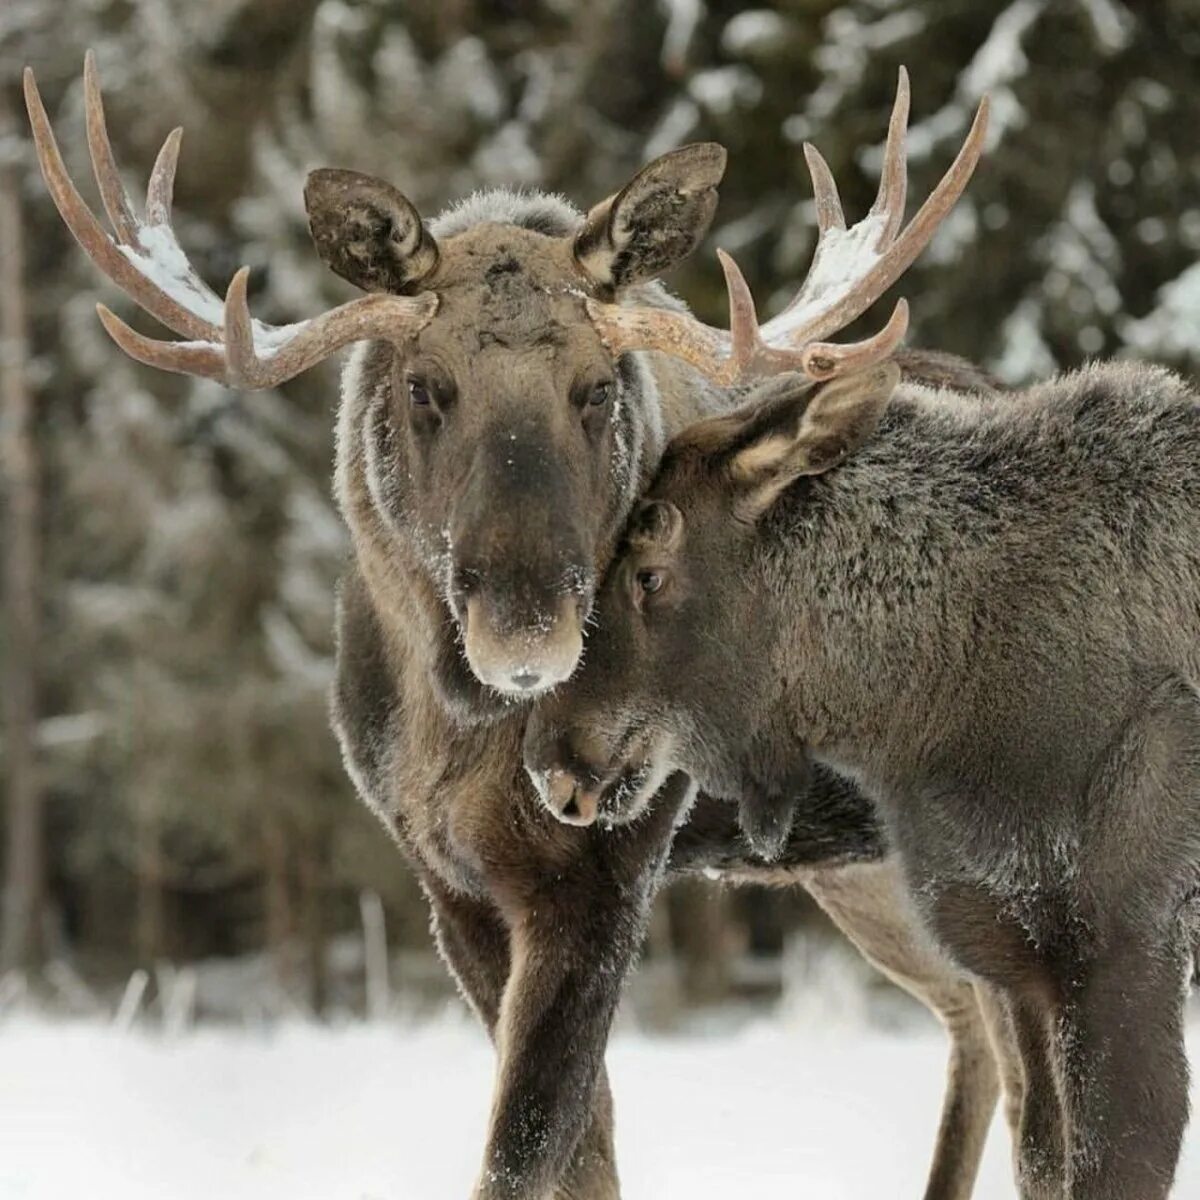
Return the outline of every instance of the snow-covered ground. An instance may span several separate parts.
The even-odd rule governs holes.
[[[89,1024],[50,1024],[19,1017],[0,1027],[0,1198],[16,1200],[467,1200],[487,1112],[491,1050],[473,1027],[453,1019],[427,1026],[360,1026],[334,1030],[295,1023],[265,1035],[201,1029],[172,1042]],[[829,1200],[919,1197],[938,1110],[944,1045],[935,1029],[901,1033],[759,1024],[729,1035],[656,1038],[620,1033],[611,1048],[625,1196],[630,1200],[728,1200],[729,1196],[807,1195]],[[996,1125],[984,1165],[978,1200],[1012,1197],[1005,1139]],[[1176,1194],[1200,1196],[1200,1135],[1192,1131]]]

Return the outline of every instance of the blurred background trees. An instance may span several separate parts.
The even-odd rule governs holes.
[[[425,908],[398,854],[353,796],[326,723],[334,585],[347,540],[328,496],[336,370],[327,367],[276,392],[243,396],[143,369],[116,352],[93,317],[97,299],[132,314],[70,243],[37,175],[20,101],[19,68],[33,64],[75,178],[87,179],[80,79],[84,48],[97,50],[115,145],[133,183],[144,180],[161,140],[176,123],[186,130],[176,202],[178,232],[204,275],[221,289],[239,263],[252,265],[252,302],[259,316],[286,323],[348,296],[310,250],[301,202],[303,175],[314,165],[342,165],[387,176],[428,213],[482,185],[504,184],[562,191],[584,208],[615,189],[648,158],[687,141],[713,137],[731,150],[713,242],[735,252],[760,296],[780,301],[808,264],[814,219],[800,143],[812,138],[828,157],[852,214],[869,204],[898,65],[913,72],[912,196],[924,195],[951,158],[983,91],[994,100],[990,150],[966,198],[904,287],[915,306],[912,344],[957,350],[1017,382],[1097,356],[1134,353],[1193,370],[1200,355],[1200,8],[1191,0],[1126,5],[1117,0],[787,0],[752,6],[717,0],[7,0],[0,15],[0,388],[3,399],[5,615],[0,661],[5,697],[5,969],[55,962],[51,978],[73,994],[127,979],[132,968],[210,960],[198,1001],[212,1009],[361,1002],[362,917],[381,896],[401,990],[443,986],[430,952]],[[651,968],[682,997],[717,998],[758,978],[744,964],[770,962],[806,909],[798,893],[729,893],[691,882],[662,904],[651,938]],[[711,253],[700,253],[671,281],[708,320],[723,320],[723,292]]]

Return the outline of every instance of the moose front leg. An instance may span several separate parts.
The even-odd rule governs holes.
[[[609,831],[593,828],[573,834],[579,851],[553,878],[527,879],[528,887],[507,896],[512,935],[513,966],[502,1004],[496,1038],[500,1059],[484,1163],[474,1200],[545,1200],[561,1182],[561,1192],[574,1200],[617,1200],[615,1169],[608,1184],[597,1184],[600,1163],[611,1167],[611,1146],[580,1146],[602,1068],[605,1047],[622,986],[639,947],[676,821],[691,786],[679,775],[664,785],[645,817],[633,825]]]
[[[430,872],[424,872],[421,883],[431,906],[435,936],[440,952],[466,1000],[494,1040],[510,971],[510,935],[497,909],[487,902],[451,889]],[[606,1200],[619,1194],[615,1163],[611,1096],[606,1073],[601,1070],[583,1133],[557,1190],[553,1194],[556,1200]]]

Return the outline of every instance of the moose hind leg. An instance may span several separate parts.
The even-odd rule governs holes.
[[[951,990],[940,991],[928,998],[948,1032],[950,1047],[946,1087],[934,1157],[925,1193],[925,1200],[970,1200],[999,1091],[997,1062],[972,987],[964,981]]]
[[[869,962],[939,1016],[950,1038],[950,1053],[942,1113],[924,1200],[970,1200],[999,1091],[997,1066],[971,981],[934,946],[912,905],[898,860],[894,857],[880,862],[811,872],[803,881],[817,902]]]
[[[1075,1200],[1156,1200],[1169,1193],[1187,1119],[1187,1071],[1183,1037],[1183,1010],[1190,944],[1184,917],[1200,863],[1200,820],[1196,815],[1200,788],[1200,695],[1188,681],[1172,674],[1146,693],[1094,775],[1089,794],[1090,822],[1080,849],[1081,893],[1090,899],[1086,923],[1093,933],[1072,969],[1062,976],[1061,1060],[1069,1127],[1068,1196]]]
[[[1004,1115],[1012,1143],[1015,1176],[1019,1168],[1017,1156],[1025,1089],[1024,1072],[1018,1047],[1015,1026],[1003,998],[994,988],[982,983],[977,983],[976,993],[980,1009],[1000,1073],[1004,1104]]]
[[[1188,1079],[1183,1027],[1185,955],[1151,952],[1134,945],[1092,964],[1066,1006],[1061,1024],[1061,1051],[1070,1131],[1067,1194],[1070,1200],[1164,1200],[1171,1188],[1188,1114]]]

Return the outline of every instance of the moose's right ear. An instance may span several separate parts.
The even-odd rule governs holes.
[[[434,270],[439,258],[437,243],[424,225],[417,210],[403,194],[382,180],[345,169],[321,169],[310,172],[303,192],[312,237],[321,259],[337,274],[367,292],[406,293]]]
[[[726,167],[726,150],[716,143],[696,143],[665,154],[644,167],[622,190],[590,210],[574,242],[574,253],[580,268],[600,286],[615,290],[660,274],[692,253],[709,228],[717,204],[717,188]]]

